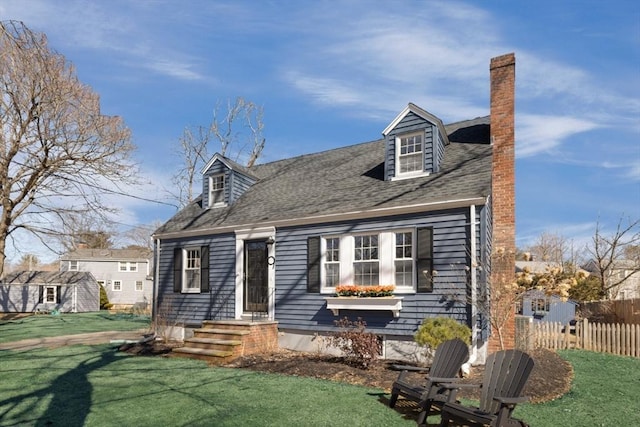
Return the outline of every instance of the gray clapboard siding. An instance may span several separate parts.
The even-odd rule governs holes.
[[[392,318],[391,313],[367,311],[341,311],[340,317],[347,316],[353,319],[360,317],[365,318],[370,327],[374,324],[378,332],[402,335],[411,334],[425,317],[440,314],[453,316],[462,321],[467,321],[467,315],[463,297],[461,302],[442,302],[443,295],[464,295],[466,290],[465,275],[453,270],[452,264],[468,265],[468,249],[465,242],[469,235],[470,222],[467,209],[460,209],[456,211],[440,212],[428,218],[419,215],[407,216],[396,219],[373,220],[365,223],[351,222],[303,228],[287,228],[278,230],[276,253],[277,260],[276,285],[276,318],[282,328],[313,330],[334,330],[333,323],[337,318],[326,307],[323,294],[311,294],[301,293],[306,287],[306,265],[307,237],[314,235],[338,235],[352,233],[389,230],[396,228],[434,226],[434,268],[440,272],[434,282],[434,292],[425,294],[404,294],[403,307],[399,318]]]

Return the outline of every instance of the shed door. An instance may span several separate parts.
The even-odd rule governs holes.
[[[265,240],[259,241],[251,241],[245,242],[245,263],[244,270],[245,268],[244,299],[244,312],[268,312],[268,248]]]

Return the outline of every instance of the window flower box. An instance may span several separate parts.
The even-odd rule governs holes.
[[[362,286],[342,285],[336,287],[336,296],[325,297],[327,304],[327,309],[332,310],[333,314],[339,316],[339,310],[384,310],[391,311],[395,317],[399,317],[400,310],[402,309],[402,303],[403,297],[398,297],[393,295],[394,286]]]
[[[375,285],[369,286],[347,285],[338,285],[336,288],[336,295],[340,297],[385,297],[392,296],[395,289],[395,285]]]

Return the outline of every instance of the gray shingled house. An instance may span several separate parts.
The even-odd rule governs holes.
[[[0,311],[7,313],[49,312],[55,310],[62,312],[84,312],[99,311],[99,289],[96,279],[89,272],[61,272],[39,271],[22,271],[7,274],[0,284]]]
[[[490,116],[445,125],[438,117],[411,103],[386,126],[379,140],[253,166],[249,170],[216,153],[203,170],[203,194],[154,232],[156,247],[155,317],[178,328],[185,339],[206,320],[245,320],[257,322],[277,322],[280,347],[310,351],[317,345],[317,336],[337,330],[334,321],[344,317],[365,319],[369,330],[381,336],[385,357],[403,356],[413,348],[413,334],[424,318],[441,315],[453,317],[473,328],[473,357],[483,357],[489,332],[487,322],[475,308],[475,296],[488,289],[487,270],[492,244],[492,174],[498,181],[502,172],[492,167],[493,133]],[[335,298],[337,285],[395,285],[394,295],[387,298]],[[513,100],[513,80],[492,79],[492,98],[505,93]],[[514,59],[506,65],[515,68]],[[507,118],[513,127],[513,115]],[[513,150],[514,140],[506,149]]]

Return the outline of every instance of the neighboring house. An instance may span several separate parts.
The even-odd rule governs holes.
[[[135,306],[150,309],[153,289],[153,280],[151,276],[152,269],[151,267],[152,251],[140,249],[78,249],[64,255],[60,259],[60,271],[84,271],[91,272],[99,284],[103,286],[114,309],[127,309]]]
[[[513,101],[515,68],[513,55],[492,59],[491,76],[491,116],[445,125],[438,117],[411,103],[384,129],[380,140],[253,166],[250,170],[216,153],[203,169],[203,195],[179,212],[156,231],[156,310],[163,320],[182,328],[184,338],[204,320],[249,319],[277,320],[281,347],[303,350],[313,349],[315,337],[336,331],[334,321],[345,316],[366,320],[367,328],[381,337],[386,357],[398,357],[413,349],[413,335],[424,318],[441,315],[453,317],[473,328],[473,351],[486,352],[489,322],[476,311],[475,298],[488,287],[486,275],[491,253],[492,235],[492,212],[496,211],[492,185],[509,179],[509,161],[495,161],[496,141],[501,140],[499,150],[514,151],[514,140],[503,137],[506,127],[513,129],[514,113],[500,109]],[[359,285],[395,285],[395,297],[384,299],[333,299],[337,285]],[[499,201],[513,209],[513,193]],[[496,67],[502,67],[500,79],[493,76]]]
[[[517,307],[517,314],[528,316],[532,316],[535,321],[554,322],[558,322],[565,324],[575,320],[576,308],[579,304],[572,300],[563,301],[559,296],[551,295],[547,295],[542,291],[534,289],[526,292]],[[548,261],[516,261],[516,273],[520,273],[525,271],[531,274],[543,274],[562,267],[561,263]]]
[[[563,324],[569,323],[575,320],[576,312],[577,302],[571,300],[563,301],[560,297],[553,295],[546,295],[543,291],[537,290],[529,290],[523,297],[521,303],[518,308],[518,314],[533,317],[534,321],[547,322],[559,322]]]
[[[616,300],[633,299],[640,298],[640,272],[638,266],[638,261],[626,259],[622,259],[613,261],[612,266],[606,273],[607,288],[616,283],[620,283],[619,285],[611,287],[608,291],[608,299]],[[599,275],[599,270],[596,261],[591,260],[581,267],[592,274]]]
[[[38,271],[22,271],[7,274],[0,284],[0,311],[5,312],[16,312],[20,313],[57,311],[62,312],[80,312],[99,311],[99,288],[95,278],[88,272],[60,272]]]

